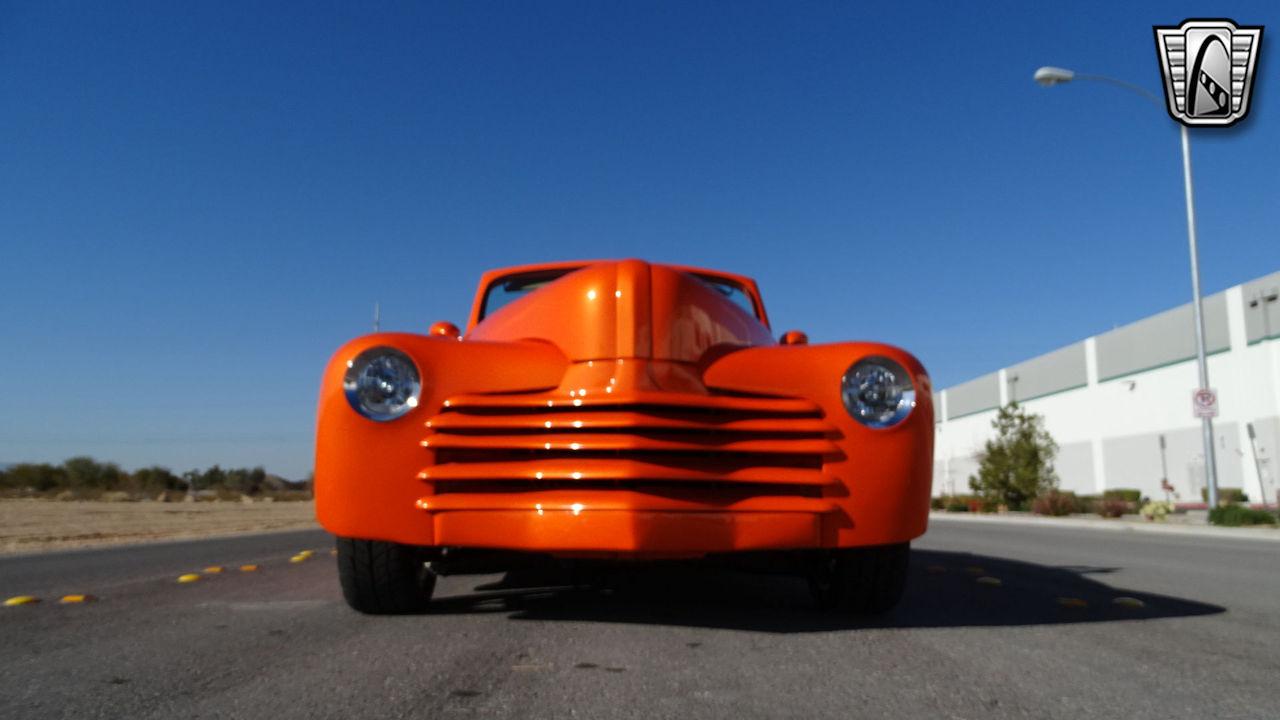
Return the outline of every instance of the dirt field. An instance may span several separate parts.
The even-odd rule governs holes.
[[[277,530],[315,528],[313,502],[242,503],[238,502],[204,502],[192,503],[63,501],[23,499],[0,500],[0,555],[48,549],[80,547]]]

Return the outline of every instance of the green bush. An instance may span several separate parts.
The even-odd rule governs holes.
[[[1103,499],[1114,499],[1136,504],[1142,502],[1142,494],[1140,490],[1126,488],[1106,489],[1103,494]]]
[[[1226,505],[1210,509],[1209,517],[1210,522],[1215,525],[1234,527],[1256,525],[1274,525],[1278,522],[1276,516],[1270,512],[1263,510],[1249,508],[1242,505]]]
[[[1228,505],[1238,503],[1248,502],[1248,496],[1241,488],[1225,487],[1218,487],[1218,499],[1220,504]],[[1202,488],[1201,491],[1202,500],[1208,502],[1208,488]]]
[[[1097,504],[1101,501],[1101,497],[1096,495],[1076,495],[1077,513],[1092,513],[1096,512]]]
[[[187,485],[183,481],[166,468],[157,466],[142,468],[132,473],[128,484],[128,489],[139,494],[155,495],[162,492],[179,491],[185,491]]]
[[[63,467],[46,464],[33,464],[25,463],[13,466],[3,473],[3,478],[0,482],[5,489],[9,490],[26,492],[45,493],[65,487],[67,483],[67,476],[66,471]]]
[[[86,490],[99,492],[118,489],[127,475],[115,463],[101,463],[87,456],[78,456],[67,460],[62,464],[66,474],[67,484],[71,490]]]

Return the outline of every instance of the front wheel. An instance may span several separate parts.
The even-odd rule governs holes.
[[[811,592],[819,607],[856,614],[876,614],[886,612],[898,604],[904,592],[909,561],[909,543],[891,545],[826,551],[815,557],[809,576]]]
[[[436,582],[436,577],[417,548],[383,541],[364,540],[338,537],[336,542],[339,577],[345,600],[354,609],[365,614],[399,614],[421,612],[427,608]]]

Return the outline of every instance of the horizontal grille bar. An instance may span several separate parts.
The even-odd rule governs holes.
[[[598,393],[590,397],[565,398],[560,396],[554,398],[543,395],[465,395],[452,397],[444,402],[445,410],[477,410],[490,409],[513,413],[522,411],[568,410],[580,408],[615,408],[629,406],[648,408],[672,408],[699,411],[710,414],[745,414],[820,415],[821,408],[813,402],[796,398],[768,398],[717,396],[702,396],[693,394],[645,391]]]
[[[742,496],[715,491],[685,494],[677,497],[626,490],[601,491],[548,490],[540,493],[463,493],[426,496],[417,503],[419,507],[430,512],[477,510],[524,510],[540,512],[557,512],[588,513],[603,511],[728,512],[781,512],[826,513],[836,510],[835,502],[822,498],[787,496]]]
[[[470,464],[496,462],[513,463],[543,463],[560,460],[582,463],[599,460],[616,461],[628,458],[672,466],[700,468],[722,473],[748,467],[781,468],[799,468],[820,470],[823,464],[822,455],[771,455],[755,453],[732,453],[712,451],[697,452],[619,451],[560,451],[492,449],[446,449],[435,451],[435,467],[454,464]]]
[[[695,418],[683,413],[668,413],[610,409],[585,411],[572,407],[571,411],[551,413],[541,412],[510,415],[506,414],[474,414],[466,412],[449,412],[437,416],[428,421],[428,427],[436,432],[475,433],[558,430],[580,430],[591,431],[614,430],[639,431],[656,430],[719,433],[808,434],[820,436],[829,430],[829,426],[819,418],[779,417],[756,417],[746,418],[727,416],[720,419]]]
[[[718,502],[726,502],[729,497],[744,499],[757,496],[821,497],[820,488],[800,485],[722,482],[707,482],[639,480],[595,481],[556,480],[512,481],[494,481],[440,482],[435,485],[436,495],[463,493],[481,494],[504,493],[540,493],[548,491],[569,490],[574,492],[593,491],[625,491],[680,498],[703,497],[712,492]]]
[[[727,463],[693,463],[683,466],[626,459],[601,460],[597,459],[563,458],[528,462],[497,462],[449,463],[428,467],[422,471],[419,478],[437,482],[503,481],[535,482],[540,481],[592,482],[599,481],[669,481],[673,484],[715,481],[754,484],[820,486],[834,483],[835,479],[816,469],[784,467],[733,467]]]
[[[549,432],[541,434],[495,435],[471,435],[435,434],[422,442],[423,446],[435,449],[493,449],[601,452],[640,452],[649,451],[672,452],[721,452],[732,453],[808,455],[832,454],[839,451],[835,443],[825,439],[728,439],[700,434],[660,434],[576,433]]]

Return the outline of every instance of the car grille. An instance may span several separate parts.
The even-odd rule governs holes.
[[[820,407],[803,399],[692,395],[687,393],[641,392],[590,399],[554,399],[546,395],[478,395],[453,397],[427,422],[428,434],[421,443],[434,454],[434,463],[423,470],[420,477],[432,484],[436,496],[454,493],[516,493],[566,489],[623,490],[720,503],[764,496],[820,497],[833,478],[823,473],[823,465],[841,452],[832,439],[837,431],[824,421]]]

